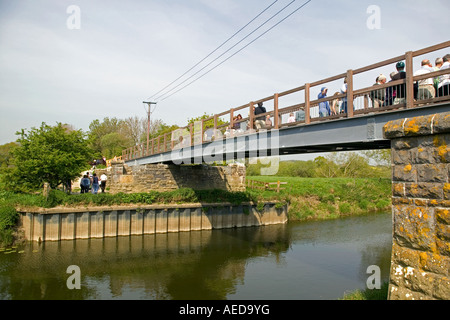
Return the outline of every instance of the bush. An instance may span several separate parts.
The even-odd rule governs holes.
[[[62,204],[66,202],[67,200],[68,195],[64,192],[60,190],[57,190],[51,189],[45,203],[45,207],[54,207]]]
[[[18,220],[19,216],[14,206],[10,205],[3,205],[5,206],[0,206],[0,230],[5,230],[15,226]]]
[[[341,214],[346,214],[350,213],[351,209],[351,205],[348,203],[344,202],[344,203],[339,204],[339,210]]]
[[[363,200],[360,200],[358,204],[361,209],[367,210],[369,206],[370,202],[366,199],[361,199]]]
[[[376,204],[376,208],[381,209],[388,207],[391,203],[391,201],[386,199],[381,199],[379,200],[378,200]]]
[[[10,205],[0,205],[0,243],[8,245],[12,243],[14,239],[13,232],[13,228],[16,224],[18,220],[19,216],[14,206]]]

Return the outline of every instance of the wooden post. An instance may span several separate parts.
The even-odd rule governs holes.
[[[250,102],[249,107],[250,107],[249,116],[249,128],[251,131],[254,127],[254,112],[253,110],[254,102]]]
[[[234,125],[234,118],[233,120],[234,114],[234,108],[231,108],[230,111],[230,133],[232,136],[232,132]]]
[[[310,122],[310,84],[306,82],[305,87],[305,124],[309,124]]]
[[[279,125],[278,110],[278,103],[279,95],[280,94],[276,93],[274,95],[274,127],[275,129],[279,129]]]
[[[167,133],[164,134],[164,140],[163,138],[164,142],[164,146],[163,149],[165,153],[167,150],[167,137],[166,139]]]
[[[405,64],[406,78],[406,108],[413,108],[414,106],[414,91],[413,70],[413,53],[412,51],[408,51],[405,56],[405,60],[406,60]]]
[[[214,116],[214,132],[213,132],[215,140],[217,137],[217,132],[218,120],[218,116],[216,113]]]
[[[346,78],[347,80],[347,116],[348,118],[352,118],[354,114],[353,105],[353,101],[354,97],[353,92],[353,70],[349,70],[348,69]]]
[[[201,137],[201,144],[205,143],[204,142],[204,119],[201,119],[201,133],[200,131]]]
[[[160,137],[162,136],[158,136],[157,140],[158,138],[157,145],[157,153],[160,153]]]

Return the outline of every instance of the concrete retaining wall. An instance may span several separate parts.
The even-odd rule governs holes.
[[[36,241],[51,241],[98,238],[189,231],[241,227],[258,226],[274,224],[282,224],[287,222],[287,206],[278,209],[275,203],[266,203],[262,212],[258,212],[255,205],[249,203],[238,205],[220,203],[220,204],[153,205],[137,207],[98,207],[90,209],[55,208],[33,212],[21,212],[21,225],[27,240]]]

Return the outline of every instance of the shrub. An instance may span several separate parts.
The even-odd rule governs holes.
[[[361,209],[367,210],[369,206],[370,202],[366,199],[361,199],[363,200],[360,200],[358,204]]]
[[[19,215],[13,205],[5,205],[4,206],[0,206],[0,230],[5,230],[15,226],[18,220]]]
[[[390,200],[386,199],[381,199],[379,200],[378,200],[376,204],[376,208],[381,209],[388,207],[390,204]]]
[[[16,224],[18,220],[19,216],[15,208],[11,205],[0,205],[0,243],[8,245],[12,243],[14,239],[13,232],[13,228]]]
[[[343,202],[345,203],[340,203],[339,205],[339,209],[340,213],[345,214],[346,214],[350,213],[351,209],[351,205],[349,203]]]

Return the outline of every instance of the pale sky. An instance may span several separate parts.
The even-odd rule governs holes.
[[[130,116],[146,117],[146,112],[142,103],[188,70],[271,4],[275,0],[133,0],[129,1],[57,0],[0,0],[0,145],[16,140],[15,132],[23,128],[39,127],[42,121],[53,126],[57,122],[67,123],[86,132],[92,120],[113,117],[123,119]],[[169,124],[186,125],[187,119],[205,114],[219,113],[274,94],[341,73],[448,40],[450,4],[449,0],[398,0],[394,1],[380,0],[361,1],[351,0],[313,0],[259,39],[199,80],[166,100],[158,102],[152,116]],[[186,76],[192,74],[235,44],[292,0],[279,0],[268,10],[201,65]],[[289,7],[227,54],[210,66],[212,67],[251,41],[307,1],[296,0]],[[380,29],[368,29],[367,22],[371,15],[366,11],[373,4],[380,9]],[[369,86],[378,74],[372,74],[363,86]],[[73,5],[79,8],[79,19],[75,12],[67,9]],[[437,56],[428,56],[433,62]],[[314,98],[319,92],[311,92]]]

